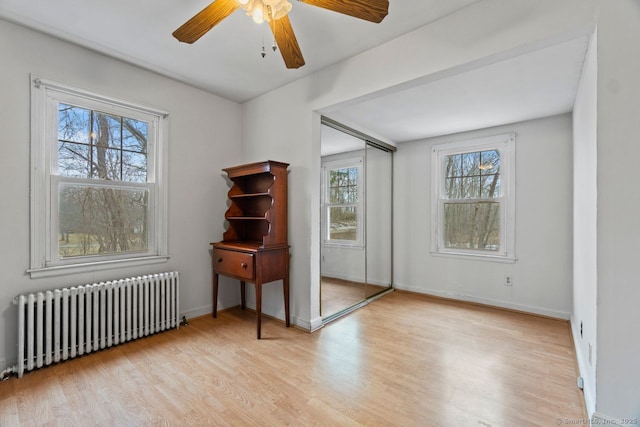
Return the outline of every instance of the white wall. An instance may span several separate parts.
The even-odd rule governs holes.
[[[243,160],[254,161],[268,157],[291,163],[289,228],[292,251],[291,285],[293,322],[312,329],[321,323],[319,312],[319,270],[320,226],[319,215],[320,163],[320,112],[329,112],[340,104],[361,97],[375,96],[376,92],[389,90],[400,85],[406,87],[421,81],[436,79],[588,33],[593,31],[593,11],[590,2],[579,0],[552,1],[504,0],[485,0],[355,57],[330,67],[243,104]],[[276,288],[269,290],[266,286],[264,298],[265,312],[282,317],[280,292]],[[565,313],[569,312],[568,297],[563,291],[562,301],[550,305]],[[546,298],[540,297],[540,301],[534,301],[536,306],[546,305]]]
[[[0,105],[0,144],[2,151],[0,158],[0,242],[0,357],[0,370],[15,363],[17,309],[10,302],[21,293],[156,272],[177,270],[181,273],[180,312],[189,316],[211,312],[211,277],[209,243],[221,239],[228,187],[220,169],[240,162],[241,110],[239,105],[141,69],[0,20],[0,91],[2,98]],[[30,73],[49,79],[169,112],[169,169],[168,174],[169,196],[169,252],[171,259],[165,264],[43,279],[30,279],[25,272],[29,267],[29,203]],[[239,298],[238,286],[221,286],[221,307],[238,304]]]
[[[572,221],[572,143],[571,115],[558,116],[420,141],[399,144],[395,159],[396,163],[394,201],[394,246],[395,254],[394,283],[396,288],[434,295],[478,302],[568,319],[572,303],[572,242],[570,233]],[[513,263],[464,259],[431,255],[431,170],[424,165],[431,165],[431,149],[433,145],[502,134],[516,132],[516,179],[515,240],[517,261]],[[504,286],[505,275],[512,276],[512,286]]]
[[[636,0],[599,1],[597,48],[597,154],[597,184],[598,188],[597,209],[597,287],[597,337],[598,343],[596,380],[597,386],[596,412],[609,417],[640,419],[640,285],[638,271],[640,256],[638,241],[640,234],[640,194],[636,173],[640,156],[640,42],[640,3]]]
[[[597,37],[594,33],[585,61],[573,113],[573,157],[574,178],[573,201],[573,309],[571,317],[572,330],[580,372],[584,382],[584,394],[589,417],[595,412],[596,380],[597,330],[597,150],[597,54],[596,49]],[[591,357],[588,351],[591,344]]]

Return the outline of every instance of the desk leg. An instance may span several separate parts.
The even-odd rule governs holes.
[[[286,274],[286,275],[283,279],[284,304],[285,311],[285,315],[286,327],[290,327],[290,323],[289,294],[289,274]]]
[[[256,304],[256,309],[257,331],[257,339],[261,339],[261,317],[262,295],[262,284],[257,283],[255,284]]]
[[[246,300],[245,285],[245,281],[240,281],[241,293],[241,308],[243,311],[246,307]]]
[[[218,290],[218,282],[219,276],[218,274],[214,272],[213,275],[213,300],[212,302],[213,310],[212,314],[215,319],[217,316],[217,312]]]

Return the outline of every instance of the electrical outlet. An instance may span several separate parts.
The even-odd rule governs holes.
[[[508,275],[505,275],[504,280],[504,285],[507,286],[512,286],[512,276]]]

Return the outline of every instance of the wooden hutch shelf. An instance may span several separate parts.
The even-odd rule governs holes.
[[[241,290],[241,308],[246,309],[245,290],[245,282],[254,283],[256,296],[257,338],[261,339],[262,284],[282,279],[283,285],[285,317],[286,326],[290,327],[289,300],[289,246],[287,240],[287,163],[269,161],[247,164],[223,169],[234,184],[228,194],[231,204],[225,215],[229,225],[220,242],[210,243],[213,247],[213,317],[217,317],[218,280],[220,274],[240,280]]]

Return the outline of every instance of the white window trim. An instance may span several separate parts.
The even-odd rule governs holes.
[[[352,157],[323,161],[322,166],[322,210],[321,214],[322,228],[322,241],[324,246],[331,246],[357,248],[364,248],[365,244],[364,233],[364,199],[365,195],[364,188],[364,156]],[[356,203],[357,221],[356,233],[357,237],[356,241],[345,240],[329,239],[328,208],[334,205],[328,203],[329,198],[328,193],[328,179],[330,170],[354,167],[358,167],[358,202]]]
[[[514,263],[517,259],[515,253],[515,145],[516,137],[515,133],[504,134],[436,145],[432,147],[431,164],[432,168],[431,187],[431,251],[432,255],[464,259],[479,259],[491,261]],[[496,253],[489,253],[488,251],[445,248],[441,231],[444,214],[443,210],[444,190],[443,173],[444,157],[448,155],[479,151],[495,150],[500,151],[501,161],[501,185],[502,189],[501,216],[501,249]]]
[[[167,262],[169,258],[167,240],[167,224],[168,212],[166,174],[168,167],[168,159],[166,154],[167,120],[168,113],[155,109],[104,96],[31,75],[31,178],[30,223],[31,240],[30,255],[30,267],[27,271],[31,278],[46,277]],[[56,168],[52,141],[57,140],[56,130],[50,123],[57,123],[57,105],[59,101],[67,101],[104,112],[121,115],[124,109],[130,118],[141,118],[152,123],[155,145],[150,161],[153,185],[149,186],[153,203],[152,227],[149,242],[154,245],[148,253],[85,258],[79,258],[62,262],[52,262],[51,250],[53,229],[52,224],[57,214],[50,208],[55,205],[53,186],[60,180],[51,174]],[[73,181],[65,177],[65,181]]]

